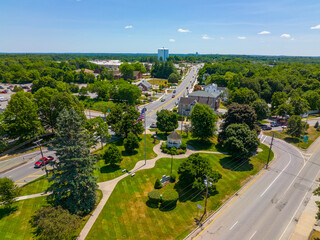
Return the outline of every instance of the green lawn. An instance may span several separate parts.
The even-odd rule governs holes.
[[[15,202],[13,206],[14,210],[9,212],[2,206],[0,206],[0,239],[8,239],[12,240],[27,239],[33,239],[33,232],[34,230],[29,222],[31,218],[40,207],[47,204],[46,197],[40,197],[36,198]],[[81,220],[81,224],[80,228],[75,231],[75,236],[79,235],[82,229],[88,220],[90,215],[88,215]],[[98,200],[96,206],[100,201],[102,197],[102,193],[99,189],[97,192],[98,196]]]
[[[120,181],[107,202],[86,239],[103,239],[181,239],[191,232],[196,226],[195,222],[198,218],[197,211],[197,204],[204,205],[203,197],[189,188],[185,189],[178,184],[172,183],[164,187],[163,191],[170,188],[176,188],[180,196],[176,208],[170,211],[164,211],[157,208],[147,207],[147,193],[152,190],[155,180],[165,174],[169,176],[171,159],[165,158],[157,161],[156,166],[152,169],[140,171],[136,173],[135,177],[127,177]],[[218,193],[212,196],[208,199],[208,208],[210,212],[216,210],[229,197],[233,194],[264,166],[264,163],[267,157],[268,149],[264,144],[259,146],[264,150],[256,156],[251,158],[250,162],[240,163],[226,155],[202,154],[209,159],[212,168],[218,171],[222,174],[222,179],[218,182],[217,187]],[[173,172],[176,173],[179,165],[184,159],[174,159]]]
[[[265,135],[272,136],[272,133],[274,133],[274,136],[283,140],[298,147],[299,143],[299,138],[295,137],[292,137],[286,133],[286,130],[281,130],[281,132],[277,131],[264,132]],[[301,137],[300,142],[300,148],[305,149],[307,149],[320,135],[320,131],[316,131],[316,129],[312,126],[310,126],[307,130],[305,134],[305,136],[306,134],[309,138],[306,144]]]
[[[312,235],[310,239],[311,240],[320,240],[320,232],[318,231],[313,231]]]

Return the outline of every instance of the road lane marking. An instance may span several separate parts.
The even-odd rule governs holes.
[[[255,231],[251,236],[249,239],[250,240],[253,238],[257,231]]]
[[[320,143],[319,143],[312,153],[312,154],[317,150],[320,145]]]
[[[271,183],[260,196],[261,198],[267,191],[274,183],[281,175],[289,165],[291,162],[291,156],[289,153],[290,159],[287,165],[286,166],[280,173]]]
[[[148,114],[146,115],[149,116],[154,112],[158,111],[160,108],[164,108],[165,107],[172,102],[182,94],[186,89],[189,85],[192,80],[192,76],[187,84],[179,94],[174,98],[173,98],[166,103],[162,105],[156,109],[152,111]],[[191,75],[194,76],[194,73]]]
[[[263,169],[257,177],[236,196],[221,212],[205,227],[193,240],[194,240],[200,236],[207,228],[219,218],[219,216],[223,214],[233,203],[234,202],[250,187],[253,183],[261,177],[264,172],[266,172],[266,169]],[[277,155],[275,151],[274,153],[274,160],[268,165],[271,166],[276,161],[277,157]]]
[[[284,231],[280,237],[279,240],[281,240],[287,230],[288,226],[289,228],[290,222],[291,224],[294,217],[298,211],[302,203],[303,203],[306,196],[308,192],[308,190],[302,199],[298,207],[290,220]]]
[[[15,183],[17,183],[35,174],[43,170],[41,169],[42,170],[38,170],[38,171],[28,175],[29,176],[27,176],[16,181]]]
[[[265,136],[265,137],[262,141],[261,143],[264,143],[265,139],[266,141],[267,136]]]
[[[235,222],[233,226],[231,226],[229,230],[232,230],[238,222],[239,221]]]

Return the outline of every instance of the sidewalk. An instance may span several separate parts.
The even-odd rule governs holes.
[[[319,196],[315,196],[313,195],[310,199],[307,205],[301,215],[296,225],[293,233],[290,238],[290,240],[307,240],[313,228],[314,229],[318,229],[319,231],[319,227],[315,227],[314,224],[316,223],[316,219],[315,217],[318,210],[318,208],[315,202],[316,201],[320,201],[320,197]]]

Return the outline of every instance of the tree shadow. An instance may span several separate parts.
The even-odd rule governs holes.
[[[127,156],[128,157],[138,154],[138,152],[139,151],[135,150],[131,152],[128,152],[124,150],[124,151],[121,152],[122,156]]]
[[[155,208],[154,209],[159,207],[159,203],[155,203],[149,200],[147,200],[146,205],[151,208]]]
[[[7,207],[9,206],[3,206],[1,207],[0,208],[0,220],[5,217],[8,216],[13,213],[17,211],[18,209],[18,207],[16,206]]]
[[[253,170],[253,166],[249,161],[249,159],[243,160],[235,160],[234,158],[230,157],[225,157],[219,160],[221,166],[225,169],[227,169],[233,171],[249,171]]]
[[[112,173],[118,170],[120,170],[120,166],[118,165],[109,165],[111,164],[104,166],[100,168],[100,173]]]
[[[295,144],[299,143],[299,139],[298,138],[290,137],[285,137],[283,140],[289,143],[291,143]]]
[[[203,200],[203,194],[199,194],[201,193],[196,189],[193,189],[189,187],[186,187],[190,184],[188,183],[186,183],[179,181],[175,184],[174,189],[177,191],[179,195],[179,201],[182,202],[190,201],[195,202],[202,200]]]
[[[167,141],[167,138],[168,134],[164,133],[158,133],[157,136],[158,138],[165,141],[166,139]]]
[[[161,206],[160,204],[159,210],[163,212],[166,212],[171,211],[176,208],[177,202],[173,204],[171,204],[168,206]]]

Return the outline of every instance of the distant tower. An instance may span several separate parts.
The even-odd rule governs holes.
[[[162,62],[166,61],[166,60],[169,56],[169,51],[168,49],[163,47],[163,48],[158,49],[158,60],[160,61],[164,61]]]
[[[197,57],[199,55],[197,51],[196,54]]]

